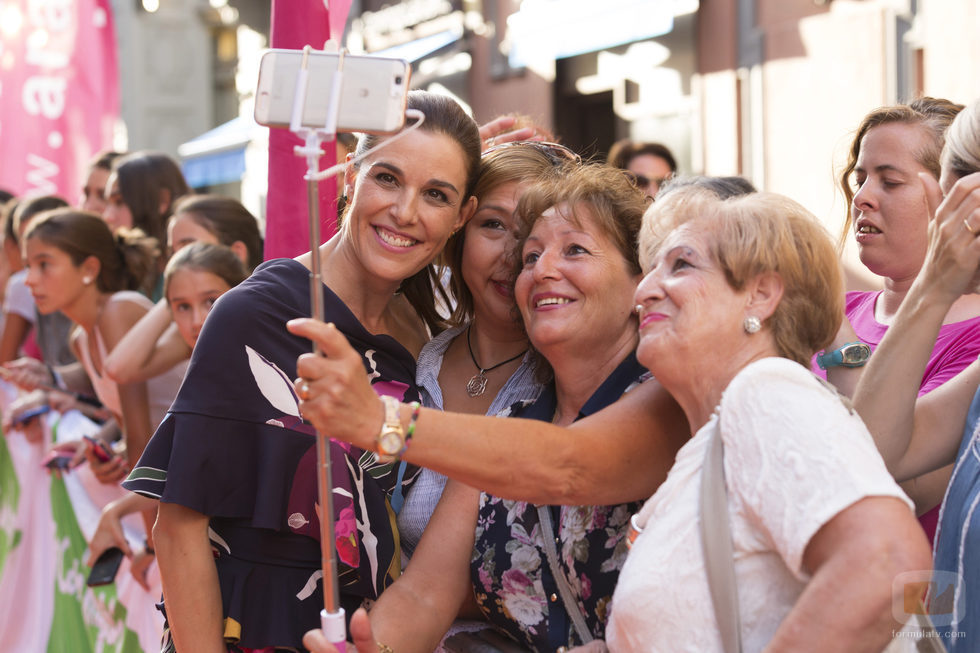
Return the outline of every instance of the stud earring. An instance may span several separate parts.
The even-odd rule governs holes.
[[[88,285],[90,284],[92,280],[90,277],[86,276],[82,278],[82,281],[84,285]]]
[[[743,322],[743,329],[748,334],[753,334],[758,332],[761,328],[761,320],[757,316],[751,315],[745,318]]]
[[[633,312],[637,315],[639,315],[643,308],[643,304],[638,304],[634,306]]]

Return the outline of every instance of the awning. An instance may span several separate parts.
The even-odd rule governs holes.
[[[240,181],[245,169],[245,149],[257,130],[261,129],[252,118],[237,117],[179,146],[178,153],[181,159],[182,169],[189,186],[196,188]]]
[[[460,40],[461,36],[456,30],[445,30],[395,46],[371,53],[372,56],[388,57],[402,59],[414,63]]]

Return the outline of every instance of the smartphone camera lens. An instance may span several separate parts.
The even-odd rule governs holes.
[[[403,81],[403,77],[399,75],[396,75],[394,81],[396,85],[401,85]]]

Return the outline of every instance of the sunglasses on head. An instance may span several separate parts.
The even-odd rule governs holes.
[[[581,156],[563,145],[557,143],[544,141],[514,141],[491,146],[482,152],[481,158],[485,158],[492,153],[509,148],[516,147],[531,147],[537,150],[546,156],[553,165],[559,165],[571,162],[574,163],[581,163]]]

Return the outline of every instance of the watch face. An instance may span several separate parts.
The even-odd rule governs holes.
[[[404,437],[399,430],[391,428],[386,428],[379,434],[378,441],[378,450],[385,455],[395,455],[400,452],[404,443]]]
[[[844,365],[850,365],[861,364],[867,361],[870,355],[870,349],[867,345],[859,344],[846,347],[842,349],[842,361]]]

